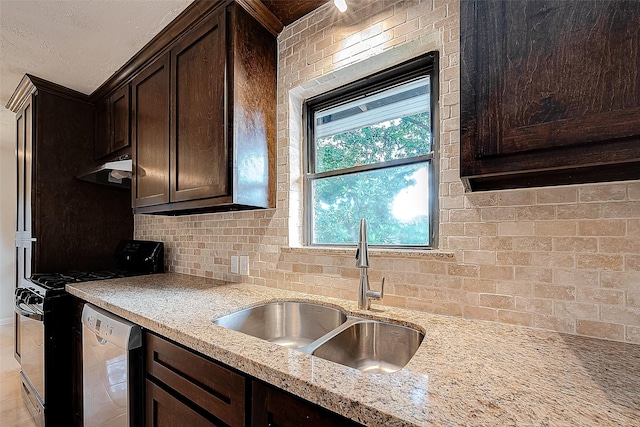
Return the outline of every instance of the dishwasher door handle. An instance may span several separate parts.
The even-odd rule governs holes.
[[[95,337],[99,345],[105,345],[109,342],[106,339],[96,334],[95,333]]]

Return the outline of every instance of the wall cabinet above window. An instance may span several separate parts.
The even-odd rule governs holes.
[[[640,179],[640,15],[640,2],[615,0],[552,1],[461,0],[461,150],[460,173],[467,190],[486,190],[634,179]]]

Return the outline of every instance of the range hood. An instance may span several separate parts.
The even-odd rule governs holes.
[[[107,162],[78,176],[76,178],[86,181],[94,183],[114,186],[124,188],[131,188],[132,159],[124,158]]]

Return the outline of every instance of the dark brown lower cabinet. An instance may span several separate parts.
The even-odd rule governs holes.
[[[354,422],[309,402],[303,400],[234,371],[190,350],[151,333],[145,333],[146,355],[146,426],[150,427],[243,426],[264,427],[268,426],[295,427],[301,426],[320,427],[360,426]]]
[[[147,399],[147,426],[204,425],[220,425],[241,426],[245,425],[245,391],[247,387],[247,378],[199,355],[155,335],[147,333],[146,338]],[[171,405],[179,409],[183,407],[182,412],[187,413],[187,407],[193,412],[192,417],[199,417],[209,420],[207,424],[172,424],[164,416],[175,416],[167,409]],[[148,384],[160,387],[174,396],[175,402],[169,403],[169,397],[162,394]]]
[[[216,423],[195,410],[193,408],[151,381],[147,379],[146,384],[146,426],[151,427],[196,427],[223,426],[226,424]]]
[[[276,388],[254,381],[252,393],[252,427],[262,427],[266,426],[277,427],[294,427],[303,426],[326,427],[349,427],[361,425],[313,404],[290,395]]]

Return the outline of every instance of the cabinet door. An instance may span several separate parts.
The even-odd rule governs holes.
[[[163,383],[181,396],[191,404],[207,413],[231,426],[241,426],[245,424],[245,377],[213,362],[199,355],[152,334],[146,334],[146,367],[148,376]]]
[[[547,185],[640,178],[640,70],[637,65],[640,52],[640,4],[636,1],[604,0],[573,1],[559,0],[540,1],[462,0],[461,5],[461,176],[477,182],[495,188],[514,186]],[[505,176],[503,183],[494,183],[499,175]],[[531,172],[530,178],[523,176],[523,172]]]
[[[129,86],[126,85],[113,93],[109,98],[97,103],[95,111],[95,130],[94,155],[96,159],[102,158],[130,145],[130,122],[129,118],[130,104],[130,93]]]
[[[146,382],[146,427],[206,427],[223,426],[224,424],[217,424],[194,410],[152,382],[148,380]]]
[[[106,99],[96,104],[95,115],[95,129],[94,152],[95,159],[101,158],[107,155],[111,152],[111,139],[109,105],[109,99]]]
[[[130,109],[129,94],[129,85],[125,85],[110,97],[111,115],[112,140],[110,146],[110,152],[112,153],[130,145],[130,128],[129,113]]]
[[[17,155],[17,194],[16,229],[15,239],[16,251],[16,287],[28,287],[30,283],[28,280],[32,273],[33,261],[33,245],[36,245],[33,227],[33,218],[32,213],[36,200],[33,192],[34,134],[34,109],[36,101],[34,94],[16,117],[17,131],[16,139],[17,143],[16,149]]]
[[[155,205],[169,202],[169,66],[168,55],[164,55],[148,67],[131,82],[132,97],[132,132],[133,150],[132,203],[134,207]]]
[[[33,139],[34,133],[33,122],[34,108],[36,100],[33,95],[16,117],[16,147],[17,195],[15,245],[16,249],[15,262],[16,266],[15,275],[15,287],[29,287],[28,279],[31,275],[33,264],[33,252],[32,245],[36,243],[33,240],[32,208],[35,200],[32,193],[33,183]],[[14,356],[17,361],[21,362],[21,350],[20,321],[21,316],[14,314]]]
[[[227,121],[225,110],[225,70],[226,62],[224,9],[215,13],[191,31],[171,49],[171,202],[184,201],[226,196],[230,193],[229,174],[230,154],[226,135]]]
[[[254,381],[253,385],[252,408],[252,427],[270,426],[275,427],[295,427],[302,426],[325,427],[353,427],[361,425],[303,400],[294,397],[267,385]]]

